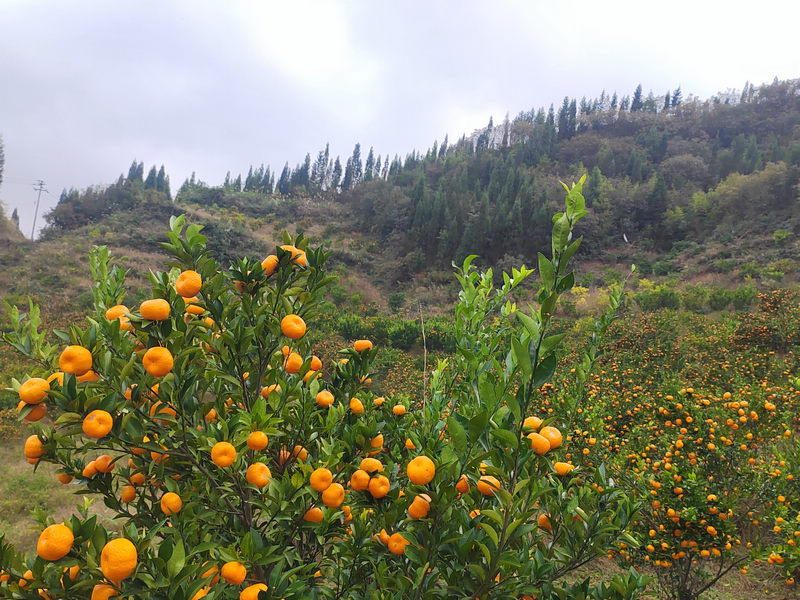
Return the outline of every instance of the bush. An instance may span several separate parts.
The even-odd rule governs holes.
[[[745,310],[750,308],[757,297],[758,293],[755,287],[749,284],[745,284],[737,287],[732,293],[732,299],[733,305],[736,310]]]
[[[682,296],[682,303],[685,309],[692,312],[700,313],[705,311],[706,304],[708,300],[709,292],[707,288],[702,284],[698,284],[691,286],[687,286],[684,290]]]
[[[726,288],[718,287],[712,287],[709,292],[708,301],[709,307],[714,311],[720,311],[726,309],[730,304],[735,294]]]
[[[388,339],[392,346],[401,349],[406,350],[417,344],[421,336],[421,328],[419,322],[414,320],[403,320],[392,325],[388,332]]]
[[[183,268],[198,271],[204,280],[195,305],[201,314],[185,313],[186,304],[173,287],[178,271],[153,275],[153,296],[169,309],[162,320],[146,320],[135,308],[110,321],[105,310],[124,299],[124,272],[95,261],[95,311],[85,329],[74,324],[61,340],[75,347],[62,355],[63,385],[54,379],[45,401],[64,413],[53,425],[37,425],[25,451],[32,462],[54,462],[65,476],[76,478],[83,491],[100,497],[114,513],[120,529],[111,533],[85,506],[65,522],[70,538],[46,556],[25,558],[0,539],[0,564],[10,580],[2,586],[16,596],[33,597],[39,589],[85,599],[109,577],[123,597],[239,598],[243,585],[263,585],[260,598],[424,598],[557,598],[632,599],[640,596],[646,580],[634,572],[616,577],[612,584],[570,583],[564,576],[622,543],[639,544],[625,532],[636,516],[636,506],[603,468],[577,468],[568,461],[569,429],[581,394],[562,414],[543,413],[547,448],[540,455],[526,436],[536,391],[554,378],[559,336],[550,336],[552,315],[560,294],[573,286],[565,257],[577,250],[580,240],[570,241],[573,226],[585,213],[580,181],[568,194],[566,212],[553,219],[553,261],[540,257],[539,309],[528,314],[509,309],[511,294],[533,271],[517,271],[495,291],[489,273],[478,273],[467,260],[457,274],[463,293],[454,315],[459,352],[431,373],[430,395],[421,403],[400,395],[397,404],[374,399],[368,388],[375,348],[344,349],[324,380],[308,371],[314,362],[305,325],[282,326],[289,312],[311,323],[327,281],[323,269],[328,256],[299,238],[293,243],[304,251],[304,261],[278,249],[279,264],[269,277],[255,260],[240,259],[226,272],[209,256],[199,229],[174,219],[165,248]],[[36,375],[49,375],[56,365],[56,349],[43,344],[36,325],[16,319],[5,340],[43,366]],[[614,315],[603,315],[574,379],[582,385],[597,353],[596,342]],[[91,365],[99,377],[75,377]],[[75,579],[64,577],[64,568],[79,566]],[[38,511],[40,528],[54,522]]]
[[[663,309],[677,310],[680,306],[680,297],[677,291],[670,286],[664,285],[658,285],[647,291],[638,292],[633,296],[635,301],[643,311],[652,312]]]
[[[393,313],[397,313],[402,307],[405,302],[405,294],[399,292],[397,293],[392,293],[389,297],[388,301],[388,305],[390,309]]]

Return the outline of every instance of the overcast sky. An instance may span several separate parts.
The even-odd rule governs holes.
[[[209,184],[220,184],[229,169],[234,175],[262,162],[279,171],[287,160],[292,167],[330,142],[332,154],[348,157],[356,141],[382,155],[424,150],[448,133],[451,140],[511,113],[560,102],[565,97],[598,96],[603,89],[629,95],[639,82],[657,95],[681,85],[683,92],[704,98],[726,89],[800,76],[800,53],[796,47],[800,4],[789,0],[733,1],[686,1],[452,0],[276,2],[236,0],[0,0],[0,133],[5,141],[6,167],[0,198],[8,215],[18,207],[23,233],[30,235],[35,198],[32,181],[43,179],[52,195],[43,195],[40,216],[55,204],[62,188],[111,183],[137,158],[149,166],[165,164],[174,192],[192,171]]]

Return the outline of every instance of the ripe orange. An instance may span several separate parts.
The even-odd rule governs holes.
[[[97,473],[97,469],[96,462],[93,460],[87,463],[82,471],[82,477],[86,479],[93,477]]]
[[[67,347],[61,354],[59,358],[59,369],[65,373],[79,375],[83,375],[92,368],[92,356],[89,350],[81,346],[73,345]]]
[[[130,319],[125,315],[130,313],[129,307],[120,304],[111,307],[106,311],[105,316],[106,320],[113,321],[119,318],[119,329],[124,331],[131,329]]]
[[[320,523],[323,519],[323,513],[321,509],[317,507],[312,507],[306,511],[303,517],[305,521],[316,523]]]
[[[246,472],[246,480],[251,484],[259,488],[263,488],[267,486],[272,476],[270,470],[267,465],[261,462],[256,462],[249,466]]]
[[[318,406],[323,407],[328,407],[332,405],[334,401],[334,397],[332,393],[326,390],[321,390],[316,396],[316,402]]]
[[[319,492],[323,492],[332,484],[333,476],[330,470],[324,468],[319,468],[313,471],[310,476],[309,482],[312,488]]]
[[[211,454],[212,462],[219,467],[228,467],[233,464],[236,458],[236,450],[234,446],[228,442],[222,441],[223,442],[218,442],[212,447]]]
[[[58,480],[63,484],[69,484],[74,478],[73,476],[66,473],[58,473],[57,476]]]
[[[468,492],[470,487],[468,479],[466,475],[462,474],[459,480],[456,484],[456,488],[459,493],[464,494]]]
[[[532,432],[527,436],[530,441],[530,447],[534,450],[537,455],[543,455],[547,453],[550,449],[550,441],[544,436],[536,432]]]
[[[57,381],[60,386],[63,386],[64,380],[64,372],[58,371],[51,374],[46,381],[51,384],[53,381]]]
[[[362,414],[364,411],[364,407],[362,402],[358,398],[354,397],[349,400],[349,407],[352,413],[358,415]]]
[[[311,355],[310,369],[314,371],[318,371],[323,367],[321,359],[317,356],[315,355]]]
[[[354,349],[358,352],[361,352],[365,350],[373,350],[373,343],[369,340],[356,340],[353,345]]]
[[[281,389],[280,385],[276,384],[271,384],[271,385],[263,387],[261,391],[261,397],[268,398],[270,394],[274,393],[280,393]]]
[[[139,311],[143,319],[154,321],[160,321],[168,319],[170,315],[170,304],[164,299],[158,298],[144,301],[140,305]]]
[[[524,419],[523,426],[525,428],[529,428],[537,432],[541,426],[543,421],[539,418],[534,416],[529,416]]]
[[[377,472],[381,472],[383,469],[383,465],[381,461],[377,459],[373,458],[366,458],[361,461],[360,465],[360,469],[370,474]]]
[[[30,406],[32,408],[24,418],[27,422],[35,422],[41,420],[47,413],[47,406],[44,402],[34,405],[27,404],[23,401],[20,401],[17,407],[17,411],[21,413],[23,409]]]
[[[365,471],[361,469],[357,469],[352,475],[350,481],[351,488],[356,491],[365,491],[368,487],[370,479],[370,475]]]
[[[397,555],[401,555],[405,553],[405,548],[409,543],[398,531],[389,537],[388,547],[391,553]]]
[[[398,404],[394,406],[392,410],[395,415],[400,416],[404,415],[406,412],[406,408],[403,404]]]
[[[182,509],[182,500],[178,494],[173,492],[167,492],[161,497],[160,506],[163,513],[168,516],[177,514]]]
[[[82,429],[87,436],[96,439],[104,438],[111,430],[113,426],[113,418],[106,410],[94,410],[87,415],[83,420]]]
[[[119,592],[113,585],[101,583],[95,585],[92,590],[90,600],[109,600],[110,598],[117,597],[121,594]]]
[[[172,370],[174,362],[173,357],[169,350],[163,347],[157,346],[148,349],[144,355],[142,360],[145,371],[155,377],[160,377],[165,375]]]
[[[184,298],[185,306],[185,313],[195,315],[201,315],[204,311],[203,307],[199,305],[199,300],[195,297],[191,298]]]
[[[267,447],[268,443],[268,436],[264,432],[260,431],[252,431],[249,435],[246,443],[249,448],[253,450],[262,450]]]
[[[479,479],[477,483],[477,487],[480,492],[484,495],[492,495],[494,491],[500,489],[500,483],[495,477],[487,475],[482,475]]]
[[[556,428],[551,426],[547,426],[542,428],[539,432],[539,434],[545,437],[549,441],[551,450],[554,450],[561,446],[563,440],[561,432]]]
[[[82,383],[89,382],[95,382],[99,380],[99,375],[91,369],[84,374],[76,377],[77,381]]]
[[[267,277],[271,276],[275,271],[279,263],[279,258],[275,255],[269,255],[262,261],[261,266],[265,273]]]
[[[194,297],[200,290],[202,286],[202,278],[200,274],[192,270],[186,270],[181,273],[176,281],[175,288],[177,292],[181,297],[186,298]]]
[[[285,358],[284,367],[287,373],[291,374],[295,374],[299,372],[302,366],[303,360],[301,356],[298,353],[292,352]]]
[[[294,245],[286,244],[279,247],[286,251],[291,253],[292,262],[298,265],[305,266],[307,265],[307,259],[306,254],[304,251],[297,248]]]
[[[367,489],[372,496],[377,499],[382,498],[388,494],[391,484],[389,479],[383,475],[379,475],[370,479]]]
[[[121,501],[125,503],[130,503],[135,499],[136,495],[136,488],[132,485],[128,485],[123,488],[121,495]]]
[[[539,527],[548,531],[552,531],[552,525],[549,518],[546,514],[543,513],[538,516],[537,523]]]
[[[241,591],[239,596],[239,600],[258,600],[260,591],[268,591],[268,586],[263,583],[257,583],[249,586],[245,588]]]
[[[242,583],[246,577],[247,571],[245,567],[241,562],[235,561],[231,561],[224,564],[221,569],[222,578],[226,580],[229,584],[238,585]]]
[[[565,475],[571,472],[575,467],[569,463],[563,462],[557,462],[553,465],[557,474],[561,476]]]
[[[27,380],[22,384],[18,392],[21,401],[27,404],[38,404],[44,400],[47,396],[47,393],[50,388],[48,381],[41,378],[35,377]]]
[[[136,548],[132,542],[125,538],[117,538],[108,542],[103,548],[101,552],[101,570],[104,576],[112,582],[118,584],[133,573],[138,563]]]
[[[67,555],[71,550],[74,540],[74,536],[71,530],[65,524],[55,524],[49,526],[43,530],[39,537],[37,544],[37,553],[43,560],[50,561],[56,561]]]
[[[331,483],[322,493],[322,500],[325,505],[332,508],[340,506],[343,502],[345,494],[345,491],[342,485],[338,483]]]
[[[113,458],[109,455],[99,455],[94,461],[95,465],[97,471],[101,473],[110,473],[114,468],[115,464]]]
[[[426,485],[434,478],[436,470],[434,462],[428,457],[423,455],[412,459],[407,466],[407,474],[411,482],[418,485]]]
[[[373,401],[374,406],[380,406],[385,402],[385,398],[383,397],[375,397]]]
[[[405,441],[405,448],[409,450],[413,450],[417,448],[416,447],[413,442],[409,437]]]
[[[408,512],[409,518],[418,519],[426,517],[430,509],[430,497],[425,494],[416,496],[409,507]]]
[[[290,339],[297,340],[303,337],[306,332],[306,325],[303,319],[299,316],[295,314],[288,314],[281,321],[280,327],[283,334]]]

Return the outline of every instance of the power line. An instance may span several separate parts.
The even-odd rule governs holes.
[[[38,214],[39,207],[41,195],[43,191],[49,194],[48,190],[46,190],[44,181],[40,179],[35,182],[34,186],[34,190],[38,191],[34,217],[31,235],[31,240],[34,240],[35,227]]]

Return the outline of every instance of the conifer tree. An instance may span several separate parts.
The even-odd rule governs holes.
[[[0,135],[0,186],[2,185],[3,179],[4,165],[5,161],[4,148],[2,135]]]
[[[144,182],[145,189],[155,189],[157,181],[157,171],[154,165],[148,173],[147,177]]]
[[[671,106],[676,107],[681,104],[682,100],[682,95],[681,88],[679,85],[674,91],[672,95],[672,101]]]
[[[447,152],[448,146],[448,135],[446,134],[441,146],[439,147],[438,156],[440,159],[445,157]],[[387,157],[387,163],[388,161],[388,155]]]
[[[341,186],[342,191],[349,191],[354,185],[354,171],[353,158],[352,156],[348,158],[345,168]]]
[[[287,162],[284,167],[279,178],[277,186],[277,190],[280,194],[284,195],[288,195],[290,188],[291,170],[289,167]]]
[[[337,156],[332,169],[330,181],[330,190],[334,193],[338,192],[342,177],[342,167],[339,155]]]
[[[642,95],[642,87],[640,83],[636,89],[633,96],[630,107],[630,112],[635,112],[641,110],[643,106]]]
[[[373,148],[371,146],[366,161],[364,169],[363,178],[364,181],[370,181],[373,177],[374,170],[375,166],[375,160]]]

